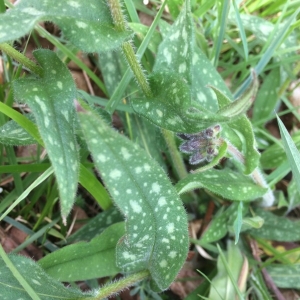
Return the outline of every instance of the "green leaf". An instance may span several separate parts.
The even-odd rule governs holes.
[[[65,36],[76,46],[80,49],[87,52],[106,51],[116,48],[121,45],[124,41],[130,37],[132,31],[118,32],[114,28],[109,8],[105,0],[93,0],[89,1],[89,5],[85,5],[82,1],[78,0],[61,1],[54,5],[51,1],[41,0],[23,0],[12,9],[7,10],[6,13],[1,15],[0,24],[1,33],[0,36],[0,43],[15,40],[27,34],[33,29],[35,24],[40,21],[51,21],[57,24],[60,28]]]
[[[262,208],[258,209],[258,207],[255,211],[256,214],[264,220],[264,224],[261,228],[257,229],[252,229],[248,231],[251,235],[262,238],[270,240],[279,241],[291,242],[300,240],[300,222],[291,221],[286,216],[281,217],[277,216],[272,213],[262,209]]]
[[[181,202],[174,188],[167,177],[158,164],[136,145],[110,128],[94,113],[79,106],[77,108],[82,129],[96,166],[99,171],[104,182],[115,202],[126,218],[126,234],[119,242],[117,248],[117,266],[128,272],[138,271],[148,269],[152,276],[154,288],[160,290],[167,289],[174,279],[185,261],[188,248],[187,217]]]
[[[217,263],[218,273],[213,279],[211,283],[211,287],[209,297],[209,299],[220,300],[244,299],[244,297],[241,297],[241,292],[238,286],[241,276],[249,270],[245,269],[245,263],[247,266],[247,259],[240,251],[238,246],[234,245],[231,241],[228,241],[228,250],[225,254],[220,252]]]
[[[15,98],[19,101],[27,103],[31,109],[36,119],[39,130],[44,142],[56,176],[60,195],[61,212],[64,220],[72,208],[76,193],[77,187],[79,169],[74,127],[74,114],[73,99],[76,98],[76,88],[72,77],[69,71],[66,67],[59,59],[54,52],[47,50],[37,50],[33,54],[44,70],[44,75],[41,79],[32,78],[18,79],[13,83]]]
[[[258,88],[259,82],[258,84],[258,79],[254,71],[252,71],[252,83],[250,87],[246,90],[244,94],[242,94],[239,98],[232,102],[226,96],[226,95],[216,88],[212,86],[210,86],[214,91],[217,97],[219,104],[221,108],[217,113],[222,116],[227,116],[233,119],[234,118],[238,117],[245,113],[249,109],[253,102],[256,96]]]
[[[116,267],[116,251],[115,249],[118,241],[125,232],[125,227],[123,222],[112,225],[105,230],[100,235],[88,242],[80,242],[73,245],[66,246],[42,258],[38,263],[46,272],[50,276],[60,281],[71,282],[116,275],[121,269]]]
[[[196,45],[194,38],[192,16],[189,3],[186,3],[184,8],[174,24],[169,26],[167,34],[160,46],[157,55],[157,60],[155,70],[168,69],[174,73],[180,73],[185,80],[187,81],[191,88],[192,99],[205,108],[210,111],[216,111],[218,107],[215,94],[206,86],[209,84],[213,85],[225,93],[228,97],[232,98],[231,94],[229,90],[220,75],[213,66],[209,60]],[[186,67],[185,72],[180,72],[183,68],[184,64]],[[184,32],[184,34],[179,34],[178,39],[177,36],[179,32]],[[184,36],[187,36],[187,40],[185,40]],[[181,52],[177,50],[182,49]]]
[[[104,210],[110,207],[112,204],[110,197],[107,192],[103,186],[92,172],[89,171],[85,166],[81,164],[80,167],[79,181],[82,186],[92,195],[102,209]]]
[[[225,198],[236,201],[250,201],[262,196],[266,193],[267,189],[257,185],[253,181],[250,177],[230,170],[230,169],[219,170],[215,169],[210,169],[203,172],[194,174],[190,174],[176,185],[177,192],[180,194],[190,191],[197,188],[203,188],[207,189],[212,192]]]
[[[178,73],[183,78],[190,84],[192,83],[192,65],[194,42],[194,31],[193,33],[194,26],[191,13],[190,6],[190,0],[186,0],[183,8],[180,14],[172,26],[168,33],[168,35],[159,46],[159,50],[156,57],[156,62],[154,67],[154,71],[164,70],[168,69],[175,73]]]
[[[96,236],[100,234],[109,226],[115,223],[122,221],[122,217],[119,211],[114,207],[100,213],[95,217],[90,220],[83,226],[73,234],[71,235],[67,238],[67,242],[68,244],[80,241],[89,241],[95,237]]]
[[[276,115],[279,126],[281,136],[283,144],[289,163],[291,167],[294,179],[296,183],[296,185],[299,191],[300,191],[300,155],[298,150],[290,135],[289,134],[284,125],[278,116]]]
[[[228,230],[228,225],[229,220],[236,217],[237,213],[238,206],[238,202],[234,203],[232,203],[228,209],[224,212],[224,211],[219,212],[219,215],[214,217],[200,239],[200,245],[204,245],[217,241],[221,239],[227,234]]]
[[[0,259],[0,295],[1,299],[15,299],[32,300],[33,298],[29,296],[15,276],[23,276],[29,285],[39,297],[42,300],[51,300],[64,299],[68,300],[85,299],[89,296],[93,296],[93,293],[82,293],[79,289],[67,288],[64,285],[47,275],[43,269],[31,259],[18,255],[9,255],[9,258],[12,264],[17,268],[19,275],[14,275],[6,265],[2,259]]]
[[[149,27],[140,23],[128,23],[129,27],[136,33],[137,37],[141,40],[143,40],[147,34],[148,30],[149,32]],[[161,36],[159,32],[157,31],[155,31],[152,36],[149,43],[148,48],[151,51],[156,54],[158,51],[158,47],[161,42]]]
[[[276,168],[286,161],[287,161],[287,158],[284,149],[283,145],[278,141],[278,143],[274,144],[266,149],[262,154],[260,161],[262,165],[263,168],[266,169]],[[300,131],[296,131],[292,136],[293,142],[295,143],[296,147],[300,149]]]
[[[239,239],[239,237],[241,230],[243,222],[243,204],[242,200],[239,204],[238,209],[237,216],[233,224],[234,231],[235,235],[235,244],[237,244]]]
[[[273,264],[267,266],[266,269],[268,273],[271,277],[276,285],[280,288],[296,289],[300,289],[300,264],[288,265],[277,265]]]
[[[208,87],[208,85],[212,85],[217,88],[225,94],[228,98],[232,98],[231,93],[220,75],[213,66],[210,61],[200,49],[196,45],[194,49],[193,59],[192,80],[193,78],[192,87],[192,99],[210,111],[215,112],[218,110],[218,103],[216,95],[211,88]]]
[[[191,104],[190,88],[189,87],[179,74],[173,73],[169,71],[160,71],[152,74],[149,78],[149,83],[154,96],[150,98],[141,98],[133,99],[131,103],[133,108],[137,113],[142,115],[157,126],[171,131],[183,133],[196,133],[208,127],[217,123],[228,122],[230,119],[226,117],[219,116],[208,111],[195,102]]]
[[[27,118],[17,111],[9,106],[1,102],[0,103],[0,111],[10,118],[16,122],[32,136],[38,143],[42,144],[40,134],[39,134],[37,126]]]
[[[256,144],[251,123],[245,115],[243,115],[229,124],[227,125],[232,129],[229,131],[227,131],[227,138],[237,147],[234,143],[236,137],[231,138],[232,134],[231,130],[233,129],[241,135],[244,140],[242,144],[244,145],[245,159],[245,174],[251,174],[258,165],[260,155],[256,148]],[[223,94],[218,91],[217,94],[220,109],[218,112],[221,116],[223,110],[227,111],[233,108],[236,102],[230,102],[232,101]],[[237,101],[240,101],[241,104],[243,101],[248,99],[253,101],[253,98],[257,91],[258,86],[258,82],[254,79],[251,86],[246,91]],[[218,90],[214,89],[215,93]],[[236,107],[239,108],[240,104]],[[240,114],[242,112],[238,110]]]
[[[280,85],[280,67],[274,69],[265,77],[263,82],[259,90],[256,98],[254,102],[252,121],[254,122],[263,120],[264,119],[267,121],[271,114],[274,110],[278,100],[278,95],[277,90]]]
[[[260,157],[260,153],[257,151],[256,147],[256,143],[253,131],[252,125],[248,118],[245,116],[242,117],[230,123],[230,127],[236,131],[237,132],[241,134],[244,139],[243,144],[245,148],[245,174],[249,174],[253,172],[258,165]]]
[[[10,120],[1,127],[0,128],[0,142],[5,145],[27,145],[36,144],[37,142],[27,131],[16,122],[14,120]],[[23,115],[31,121],[34,121],[34,118],[32,114],[26,114],[28,115]]]

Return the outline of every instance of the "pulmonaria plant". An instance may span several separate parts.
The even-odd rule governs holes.
[[[22,63],[36,75],[14,80],[13,85],[15,100],[28,104],[34,116],[34,122],[2,103],[0,110],[21,125],[20,131],[14,130],[14,137],[7,136],[3,143],[10,144],[17,140],[21,146],[26,134],[46,149],[57,180],[62,218],[65,224],[75,199],[78,181],[96,198],[100,191],[109,204],[99,201],[103,209],[114,203],[122,214],[125,222],[117,225],[113,218],[107,218],[105,226],[111,225],[102,234],[83,245],[69,245],[48,255],[39,265],[12,255],[11,261],[18,266],[22,265],[18,279],[14,278],[15,269],[6,276],[9,259],[2,253],[3,260],[0,264],[0,281],[4,283],[0,293],[10,299],[89,299],[93,300],[105,298],[140,280],[148,279],[154,291],[164,291],[173,282],[185,261],[189,248],[188,223],[185,209],[179,196],[186,191],[202,187],[235,201],[250,201],[265,194],[267,189],[256,184],[247,176],[243,174],[243,189],[239,190],[227,180],[225,173],[242,180],[233,172],[212,169],[202,173],[188,175],[176,145],[175,132],[183,140],[179,150],[190,155],[190,164],[197,164],[205,161],[217,164],[219,160],[226,155],[227,145],[230,153],[230,142],[238,155],[243,154],[246,174],[252,174],[257,168],[259,155],[256,149],[251,124],[244,114],[254,99],[258,86],[257,77],[253,76],[252,84],[243,96],[235,101],[218,73],[195,43],[193,19],[189,0],[186,1],[180,14],[173,25],[165,30],[163,39],[158,48],[152,74],[146,74],[138,58],[143,55],[167,2],[163,3],[136,55],[132,43],[132,33],[123,14],[119,0],[91,0],[86,4],[80,0],[61,1],[55,6],[48,0],[21,0],[0,17],[0,48],[15,59]],[[105,108],[110,113],[120,107],[134,115],[137,127],[142,123],[145,128],[153,132],[154,124],[159,127],[171,155],[171,162],[178,171],[180,181],[174,186],[160,164],[149,153],[149,145],[143,145],[147,152],[131,140],[111,128],[90,104],[85,103],[80,97],[74,81],[67,67],[53,51],[40,49],[33,53],[39,66],[29,60],[6,43],[12,39],[18,39],[35,29],[61,49],[66,50],[56,39],[35,24],[45,20],[57,23],[67,40],[83,51],[100,53],[103,57],[108,53],[102,70],[115,71],[111,52],[117,48],[121,49],[132,72],[127,71],[120,83],[113,80],[118,77],[102,72],[107,89],[102,82],[100,86],[110,99]],[[113,283],[93,293],[85,294],[65,288],[56,281],[66,279],[77,281],[114,275],[124,272],[130,276],[117,283]],[[86,169],[79,155],[79,143],[93,158],[93,164],[98,171],[105,188]],[[127,98],[131,106],[120,104],[132,75],[138,84],[139,96]],[[80,268],[86,268],[84,260],[89,260],[89,267],[94,268],[92,278],[87,270],[81,278]],[[54,293],[49,287],[46,296],[42,286],[60,286]],[[91,178],[98,183],[89,184],[85,177]],[[218,183],[226,181],[226,192]],[[226,141],[220,137],[221,129],[226,136]],[[65,54],[72,57],[72,52],[67,49]],[[141,140],[145,141],[145,135],[141,133]],[[101,186],[95,193],[94,186]],[[23,276],[29,282],[24,285]],[[104,268],[99,261],[107,263]],[[30,274],[39,274],[31,279]],[[241,148],[242,140],[246,143]]]
[[[178,137],[185,141],[179,146],[180,151],[184,153],[191,154],[189,159],[189,163],[193,165],[198,164],[205,161],[211,162],[214,157],[218,155],[218,149],[220,145],[220,138],[219,140],[221,129],[221,125],[216,125],[206,129],[196,134],[177,134]]]

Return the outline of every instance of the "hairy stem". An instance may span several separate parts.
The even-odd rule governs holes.
[[[131,42],[126,42],[122,44],[122,49],[128,64],[132,71],[137,82],[146,96],[151,97],[152,95],[151,90],[144,71],[135,53]],[[108,0],[108,5],[109,5],[112,17],[116,30],[121,31],[126,31],[126,24],[125,19],[123,15],[121,6],[119,0]]]
[[[188,174],[185,167],[182,157],[177,147],[175,140],[174,133],[165,129],[162,129],[162,133],[167,144],[171,157],[174,166],[178,175],[179,179],[181,179],[185,178]]]
[[[37,65],[32,61],[29,59],[24,55],[18,51],[16,50],[10,45],[6,43],[2,43],[1,45],[0,43],[0,50],[1,50],[7,54],[9,56],[23,65],[27,68],[32,72],[40,76],[43,76],[43,69]]]
[[[135,273],[127,277],[113,283],[109,285],[102,287],[94,298],[88,298],[86,299],[94,300],[98,300],[106,298],[111,296],[122,291],[123,290],[136,283],[149,277],[149,275],[150,275],[148,271],[140,271],[142,272]]]

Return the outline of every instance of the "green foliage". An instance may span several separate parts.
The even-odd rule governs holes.
[[[236,201],[247,201],[255,199],[262,196],[266,191],[266,189],[261,187],[254,183],[252,179],[245,175],[234,172],[228,169],[220,170],[215,169],[211,169],[204,172],[189,175],[178,183],[176,186],[177,191],[180,194],[199,188],[204,188],[225,198]]]
[[[264,219],[264,224],[261,228],[257,229],[251,229],[249,232],[251,235],[271,240],[280,241],[292,242],[293,241],[298,241],[300,237],[300,222],[292,221],[284,217],[277,216],[270,212],[260,209],[256,209],[256,214]]]
[[[16,268],[18,273],[13,274],[5,264],[1,258],[0,261],[0,265],[1,277],[0,281],[1,287],[0,294],[2,299],[20,299],[29,300],[33,299],[28,293],[26,289],[20,284],[19,279],[22,276],[33,290],[39,298],[34,299],[46,300],[65,299],[71,300],[80,299],[85,299],[90,296],[90,297],[94,294],[92,293],[83,294],[79,289],[67,288],[56,280],[47,275],[41,267],[31,259],[17,255],[10,255],[9,259]]]
[[[35,144],[36,140],[21,126],[17,123],[15,121],[11,120],[4,124],[0,129],[0,142],[4,144],[13,145],[26,145]],[[34,121],[34,116],[31,114],[27,114],[29,115],[25,115],[29,120]]]
[[[90,220],[83,226],[73,234],[67,238],[67,242],[68,244],[80,241],[88,241],[92,240],[95,236],[100,234],[109,226],[122,220],[122,216],[121,215],[117,209],[113,207],[103,212],[98,214],[94,218]]]
[[[276,285],[277,286],[281,288],[292,289],[300,289],[300,282],[299,278],[300,270],[300,264],[288,265],[284,265],[282,264],[280,265],[273,264],[266,267],[266,268],[269,274]]]
[[[60,2],[56,5],[46,0],[41,1],[37,0],[23,0],[13,8],[8,10],[1,18],[0,25],[1,32],[0,39],[0,43],[15,40],[27,34],[33,29],[35,24],[40,21],[51,21],[57,24],[60,28],[65,36],[76,46],[86,52],[107,51],[120,46],[124,41],[130,37],[131,31],[119,32],[114,29],[110,12],[105,0],[91,0],[88,5],[84,5],[80,0],[72,0]]]
[[[34,52],[35,57],[43,68],[44,72],[44,76],[40,79],[32,78],[17,79],[14,83],[14,94],[16,99],[26,103],[32,110],[37,122],[39,130],[44,142],[54,169],[57,179],[60,196],[62,218],[66,219],[73,205],[77,188],[79,163],[78,162],[77,143],[75,138],[74,121],[74,110],[72,101],[76,96],[76,91],[74,81],[71,75],[66,67],[52,51],[40,49]]]
[[[87,143],[92,154],[95,164],[116,204],[121,210],[126,219],[126,234],[117,245],[117,266],[128,272],[138,271],[149,268],[155,286],[162,290],[167,288],[174,279],[186,258],[188,242],[186,213],[174,188],[160,167],[149,158],[146,153],[137,146],[107,126],[103,120],[91,111],[85,111],[86,107],[78,107],[80,123]]]
[[[0,172],[12,173],[1,182],[14,178],[14,184],[5,185],[1,196],[0,219],[29,234],[28,238],[13,251],[18,252],[34,241],[49,252],[37,264],[22,256],[6,255],[0,247],[0,299],[105,299],[132,285],[132,294],[141,299],[171,299],[157,293],[169,288],[186,260],[189,243],[187,215],[203,222],[197,241],[193,225],[191,241],[204,259],[200,270],[206,279],[187,299],[205,298],[214,299],[269,299],[270,294],[246,244],[250,236],[276,255],[276,266],[267,261],[267,270],[279,287],[300,288],[290,275],[300,271],[284,255],[279,254],[262,239],[297,243],[299,239],[299,222],[290,220],[286,215],[299,204],[299,134],[290,135],[278,119],[282,142],[276,140],[268,132],[267,122],[272,125],[273,113],[283,101],[299,121],[299,115],[288,100],[288,91],[300,70],[297,56],[299,31],[294,30],[299,24],[298,10],[290,1],[284,0],[278,2],[250,0],[242,3],[238,1],[173,0],[163,1],[158,11],[158,1],[152,1],[147,6],[136,0],[92,0],[87,3],[77,0],[66,0],[55,5],[49,0],[20,0],[14,5],[0,0],[0,48],[4,65],[0,88]],[[101,91],[89,84],[89,93],[76,89],[75,82],[81,85],[76,75],[74,80],[66,65],[72,60],[97,84]],[[28,57],[18,51],[19,46],[7,44],[32,33],[32,38],[28,42],[42,49],[40,36],[48,41],[47,47],[54,50],[39,49],[33,52],[34,62],[24,46],[20,47]],[[23,164],[24,157],[17,157],[11,145],[26,145],[37,144],[37,151],[32,158],[35,163]],[[87,211],[86,224],[69,236],[78,214],[70,214],[76,197],[76,204]],[[78,290],[65,287],[58,281],[73,282],[84,279],[95,292],[83,294]],[[51,20],[59,29],[60,37],[51,34],[37,23]],[[280,187],[276,183],[287,175],[292,168],[293,180],[286,179],[288,193],[270,190]],[[119,273],[125,275],[121,280],[109,283],[98,289],[98,278],[113,277]],[[138,10],[148,14],[153,22],[149,27],[140,23]],[[92,62],[92,70],[76,56],[79,51],[97,54],[83,55]],[[259,149],[264,149],[261,158],[256,144],[258,140]],[[16,108],[14,100],[25,104]],[[263,174],[265,169],[270,169],[265,180]],[[253,272],[248,276],[248,261]],[[272,212],[260,206],[272,206]],[[25,227],[17,217],[28,222]],[[215,258],[206,265],[208,256]],[[253,111],[246,115],[254,102]],[[57,211],[59,203],[62,219]],[[44,148],[47,156],[40,155]]]
[[[218,273],[213,279],[211,283],[211,287],[209,295],[209,299],[213,299],[220,300],[228,299],[228,300],[237,298],[239,295],[239,299],[245,299],[241,295],[239,288],[246,289],[243,287],[237,287],[240,278],[243,274],[241,273],[248,272],[244,265],[248,263],[244,261],[248,259],[241,253],[241,252],[238,246],[235,246],[232,242],[228,242],[227,249],[227,253],[220,253],[217,263]],[[242,283],[240,281],[240,286]]]
[[[116,267],[116,257],[115,248],[118,241],[125,232],[124,223],[117,223],[107,228],[102,234],[88,242],[81,242],[67,246],[48,255],[40,260],[39,259],[39,264],[47,273],[47,274],[56,279],[63,282],[70,281],[79,281],[115,275],[120,272],[120,269]]]

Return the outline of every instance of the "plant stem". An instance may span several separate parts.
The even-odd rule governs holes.
[[[162,129],[162,133],[167,144],[171,157],[174,166],[178,175],[179,179],[181,179],[185,178],[188,174],[185,167],[182,157],[177,147],[175,140],[174,133],[165,129]]]
[[[147,97],[151,97],[152,93],[150,87],[143,69],[137,58],[132,45],[131,42],[126,42],[122,44],[122,49],[125,55],[125,57],[134,75],[137,82]],[[111,13],[114,25],[119,32],[126,31],[126,23],[123,15],[121,6],[119,0],[107,0]]]
[[[24,55],[18,51],[16,50],[10,45],[6,43],[2,43],[1,45],[0,43],[0,50],[1,50],[7,54],[9,56],[23,65],[27,68],[32,72],[40,76],[43,76],[43,69],[37,65],[32,61],[29,59]]]
[[[103,287],[101,288],[96,296],[92,298],[87,298],[87,300],[98,300],[106,298],[111,296],[122,291],[123,290],[136,283],[149,277],[149,275],[150,275],[148,271],[140,271],[142,272],[135,273],[129,276],[111,284]]]
[[[139,85],[147,97],[151,97],[152,95],[151,89],[148,82],[145,74],[143,69],[138,61],[132,46],[130,42],[126,42],[122,44],[122,49],[125,55],[127,61]]]

